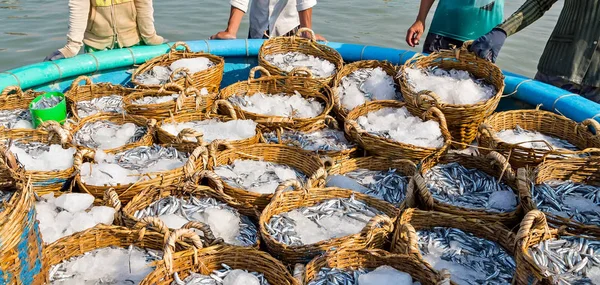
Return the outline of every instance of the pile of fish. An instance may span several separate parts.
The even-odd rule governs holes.
[[[248,160],[236,159],[232,164],[222,165],[214,168],[214,172],[221,177],[224,183],[228,184],[229,186],[244,189],[248,191],[263,194],[273,194],[279,185],[288,180],[294,179],[302,182],[307,180],[306,175],[295,169],[286,165],[263,161]]]
[[[54,107],[59,104],[63,99],[64,101],[64,97],[51,95],[51,96],[46,97],[46,96],[43,97],[39,100],[38,101],[31,104],[31,109],[35,110],[39,110],[50,109]]]
[[[251,120],[232,120],[224,122],[218,119],[206,119],[208,120],[181,122],[172,122],[166,121],[159,127],[175,137],[184,129],[192,129],[202,134],[202,142],[209,143],[215,140],[237,141],[250,138],[255,136],[257,124]],[[185,140],[196,142],[196,138],[192,137],[186,137]]]
[[[509,186],[484,172],[475,168],[470,169],[465,167],[458,163],[453,162],[448,164],[439,164],[427,171],[424,176],[427,182],[427,186],[435,199],[442,202],[465,208],[484,210],[492,212],[509,212],[515,210],[517,205],[517,196]]]
[[[559,239],[548,239],[529,249],[529,252],[533,258],[534,262],[542,269],[542,274],[548,277],[552,277],[560,284],[600,284],[600,252],[600,242],[576,237],[562,237]]]
[[[342,175],[330,175],[327,179],[326,187],[335,187],[347,189],[369,195],[375,198],[383,200],[398,206],[403,202],[406,197],[406,193],[409,181],[409,177],[398,174],[394,168],[386,171],[376,171],[365,169],[357,169]]]
[[[74,134],[73,139],[74,144],[94,149],[106,150],[107,149],[117,148],[140,140],[147,132],[147,128],[145,127],[136,125],[132,123],[119,124],[106,120],[98,120],[100,121],[89,122],[85,124]]]
[[[401,99],[401,94],[396,91],[395,85],[393,77],[387,74],[380,66],[376,68],[362,68],[357,70],[342,78],[341,82],[337,88],[337,93],[339,97],[342,107],[347,110],[351,110],[367,102],[377,100],[388,100]]]
[[[535,131],[526,130],[517,125],[515,129],[503,130],[497,133],[498,138],[504,142],[513,144],[517,144],[522,147],[545,150],[556,149],[565,149],[574,151],[578,151],[578,148],[566,140],[543,134],[539,132]]]
[[[596,186],[565,181],[552,180],[536,185],[532,182],[532,198],[538,209],[546,213],[550,213],[577,221],[584,224],[600,226],[600,186]]]
[[[444,139],[442,135],[439,123],[433,120],[425,121],[418,117],[412,115],[405,107],[397,108],[386,107],[369,113],[360,117],[356,120],[360,127],[371,134],[403,143],[420,147],[439,148],[444,145]]]
[[[303,132],[291,130],[286,130],[281,133],[281,138],[283,143],[289,146],[298,147],[310,151],[342,151],[354,147],[354,144],[346,139],[344,132],[336,129],[325,128],[325,129],[309,132]],[[265,140],[270,143],[280,143],[277,136],[276,132],[264,133]]]
[[[142,146],[134,148],[118,153],[115,155],[107,154],[101,151],[97,151],[93,163],[86,162],[81,165],[80,172],[81,181],[88,185],[102,186],[106,185],[115,186],[119,184],[124,185],[134,183],[141,179],[147,179],[157,176],[151,174],[172,170],[178,168],[183,167],[188,158],[188,154],[180,152],[176,149],[172,147],[165,147],[157,145],[151,146]]]
[[[190,272],[190,275],[183,280],[179,279],[178,273],[174,273],[174,277],[175,281],[170,284],[173,285],[270,285],[263,273],[253,272],[249,272],[245,270],[235,269],[232,268],[226,264],[221,264],[222,268],[223,269],[215,270],[209,275],[204,275],[193,272]]]
[[[265,56],[266,61],[280,69],[286,72],[291,72],[294,68],[301,67],[307,67],[315,77],[324,78],[334,75],[336,71],[336,68],[334,64],[326,60],[299,52],[286,52],[288,53],[276,54],[270,54]]]
[[[239,214],[237,210],[213,198],[199,198],[192,196],[186,199],[169,196],[152,203],[147,208],[135,212],[133,217],[140,219],[149,216],[154,216],[160,218],[170,229],[178,229],[190,221],[196,221],[201,222],[209,226],[216,238],[222,238],[226,243],[241,246],[251,246],[256,243],[258,236],[257,227],[252,223],[248,217]]]
[[[179,68],[183,67],[188,69],[191,74],[204,70],[208,69],[214,66],[215,64],[207,58],[203,57],[199,57],[195,58],[187,58],[178,60],[174,62],[168,67],[164,66],[155,66],[150,70],[144,73],[137,76],[135,80],[142,84],[147,85],[161,85],[167,83],[172,73]],[[173,78],[178,79],[184,75],[180,73]]]
[[[354,270],[347,270],[336,268],[332,268],[322,267],[315,279],[314,279],[306,285],[338,285],[342,284],[347,285],[406,285],[421,284],[418,282],[413,282],[411,275],[386,265],[378,267],[372,271],[361,268]]]
[[[65,149],[60,145],[56,144],[50,144],[39,142],[30,142],[26,143],[19,141],[12,141],[10,144],[9,150],[13,153],[17,161],[28,171],[58,171],[65,170],[73,166],[73,157],[76,151],[73,147]]]
[[[107,96],[95,98],[91,100],[80,101],[76,103],[77,114],[80,118],[84,118],[95,114],[103,112],[116,113],[120,114],[124,113],[123,104],[123,97],[119,95],[111,95]]]
[[[277,94],[267,94],[259,92],[249,96],[232,96],[228,98],[229,102],[247,112],[263,115],[296,118],[312,118],[318,116],[324,111],[324,105],[313,98],[305,99],[299,92],[295,91],[294,95],[289,96],[283,93]]]
[[[357,200],[352,196],[349,198],[340,198],[327,200],[313,206],[307,207],[303,207],[278,215],[273,215],[266,225],[268,233],[276,240],[281,243],[291,246],[299,246],[317,243],[321,241],[342,237],[359,233],[367,224],[370,219],[377,215],[381,215],[381,212],[361,201]]]
[[[169,102],[176,101],[180,95],[179,93],[175,93],[177,94],[158,96],[145,96],[138,99],[132,100],[132,104],[138,105],[142,105],[159,104]]]
[[[430,230],[421,230],[417,231],[419,248],[424,259],[427,262],[437,270],[447,269],[450,271],[453,281],[460,285],[467,284],[471,285],[482,284],[510,284],[514,274],[516,266],[514,259],[501,246],[494,242],[477,237],[470,233],[466,233],[458,229],[437,227]]]
[[[15,109],[13,110],[0,110],[0,127],[11,129],[33,129],[32,120],[31,114],[29,110],[23,109]]]
[[[496,90],[494,86],[488,84],[482,79],[478,79],[473,76],[467,71],[453,69],[448,71],[440,68],[416,69],[408,67],[405,71],[408,83],[417,93],[426,90],[431,91],[439,96],[440,100],[444,103],[462,105],[475,104],[489,100],[496,94]]]
[[[152,263],[161,259],[162,252],[149,249],[142,249],[132,245],[127,249],[116,247],[107,247],[94,250],[72,258],[59,264],[52,266],[49,272],[50,283],[56,285],[107,284],[138,284],[153,270]]]

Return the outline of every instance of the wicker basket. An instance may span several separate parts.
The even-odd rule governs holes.
[[[265,208],[260,217],[259,223],[261,235],[267,249],[272,255],[287,264],[306,263],[316,256],[323,253],[332,248],[339,248],[344,247],[353,249],[376,248],[383,248],[392,231],[395,217],[399,214],[398,209],[388,203],[354,191],[339,188],[303,189],[298,181],[292,180],[279,186],[270,204]],[[331,199],[352,197],[380,211],[385,214],[373,217],[360,233],[301,246],[289,246],[275,240],[269,233],[266,227],[271,218],[275,215],[279,215],[303,207],[309,207]],[[290,186],[294,187],[294,191],[284,192]]]
[[[137,81],[136,77],[150,70],[155,66],[169,66],[175,61],[186,58],[193,58],[204,57],[209,59],[209,60],[216,65],[208,69],[191,74],[186,73],[184,77],[177,80],[173,80],[173,75],[179,72],[174,71],[171,78],[175,83],[185,88],[192,87],[199,89],[206,87],[208,90],[214,89],[218,90],[222,80],[225,62],[223,58],[221,57],[201,52],[192,52],[189,46],[183,42],[178,42],[173,45],[168,53],[154,58],[139,66],[132,74],[131,82],[135,85],[142,88],[161,88],[161,85],[145,85]],[[180,46],[184,48],[183,50],[176,50]]]
[[[448,273],[440,274],[424,264],[424,262],[411,255],[392,254],[386,251],[378,249],[357,249],[359,250],[341,248],[343,249],[327,252],[325,255],[317,257],[307,264],[304,276],[304,284],[307,284],[316,278],[322,267],[352,270],[363,269],[373,270],[381,266],[390,266],[400,271],[410,274],[414,281],[417,281],[424,285],[433,285],[450,284],[450,276]]]
[[[134,91],[134,89],[130,89],[119,85],[113,85],[110,83],[102,83],[94,84],[90,78],[86,76],[81,76],[74,80],[69,89],[65,94],[68,106],[68,109],[73,118],[78,121],[82,119],[78,114],[77,107],[77,103],[81,101],[88,101],[97,98],[114,95],[125,97]],[[85,81],[85,85],[78,85],[83,81]]]
[[[34,201],[34,193],[29,180],[26,184],[20,181],[11,189],[15,191],[10,200],[4,203],[0,203],[0,283],[5,284],[40,284],[46,279],[47,271],[41,270],[43,261],[42,250],[42,242],[37,222],[35,216]]]
[[[263,273],[270,285],[298,285],[300,284],[292,277],[283,264],[279,261],[262,251],[252,248],[223,245],[217,245],[204,248],[198,248],[198,247],[181,252],[179,256],[173,256],[174,242],[181,236],[192,236],[196,234],[191,231],[186,229],[181,229],[174,232],[170,237],[164,249],[164,257],[162,261],[158,262],[155,270],[146,277],[139,285],[165,285],[172,284],[176,279],[175,274],[177,274],[177,278],[183,280],[193,272],[205,275],[210,275],[215,270],[222,269],[223,263],[234,269],[240,269],[249,271]]]
[[[307,75],[299,70],[292,71],[291,76],[272,76],[264,68],[257,66],[251,70],[248,80],[239,82],[231,85],[221,90],[220,96],[221,100],[217,100],[213,106],[213,110],[234,109],[239,119],[250,119],[255,121],[260,124],[270,128],[276,128],[280,127],[298,130],[311,130],[325,124],[325,118],[332,108],[332,91],[328,86],[312,78],[309,72]],[[264,115],[245,111],[237,106],[232,106],[228,99],[234,96],[252,96],[259,92],[267,94],[273,94],[284,93],[290,96],[295,95],[294,91],[298,92],[306,99],[313,99],[323,104],[324,108],[323,112],[318,116],[310,118],[295,118]],[[255,80],[254,74],[258,70],[264,75]]]
[[[488,61],[480,58],[469,52],[464,47],[460,49],[444,51],[426,56],[422,56],[408,62],[400,68],[399,77],[402,93],[408,108],[415,115],[423,113],[433,106],[437,107],[445,116],[451,134],[457,148],[465,148],[476,138],[479,125],[490,115],[494,112],[499,103],[505,86],[504,77],[500,68]],[[443,103],[437,95],[430,91],[416,92],[407,81],[405,70],[409,68],[423,69],[437,67],[447,70],[454,69],[467,71],[477,78],[484,79],[486,83],[495,87],[496,93],[492,98],[484,102],[462,105]]]
[[[0,110],[14,110],[18,109],[27,110],[29,109],[29,105],[36,97],[45,93],[46,92],[37,92],[30,89],[24,92],[19,86],[9,86],[4,89],[0,95]],[[23,136],[27,136],[36,131],[35,129],[5,129],[1,126],[0,129],[4,129],[3,132],[7,132],[12,135]]]
[[[191,177],[197,171],[204,170],[208,160],[208,152],[206,148],[201,146],[195,149],[190,155],[184,166],[172,170],[155,173],[147,173],[141,176],[139,181],[133,184],[110,186],[106,185],[100,186],[85,184],[82,180],[79,171],[76,171],[75,181],[80,191],[88,193],[92,195],[98,199],[102,199],[107,189],[114,188],[119,198],[123,204],[127,203],[137,194],[143,190],[151,186],[159,186],[174,185],[180,183],[185,177]],[[95,154],[94,150],[82,149],[75,154],[74,165],[77,170],[80,169],[84,161],[93,161]],[[141,179],[148,178],[145,180]]]
[[[451,141],[451,137],[446,124],[446,120],[444,116],[437,108],[433,107],[423,114],[424,119],[434,120],[440,123],[441,132],[444,138],[444,146],[438,148],[420,147],[399,142],[379,136],[371,134],[361,128],[356,121],[359,117],[367,115],[370,112],[376,111],[387,107],[394,108],[400,108],[405,106],[404,102],[389,100],[381,100],[379,101],[369,102],[352,110],[348,115],[345,124],[345,132],[364,149],[375,155],[391,158],[407,159],[415,161],[419,161],[425,158],[438,156],[445,152]]]
[[[541,164],[534,170],[529,171],[524,168],[518,170],[520,199],[523,208],[526,213],[533,210],[537,210],[537,206],[532,196],[531,182],[538,184],[551,180],[572,181],[576,183],[582,183],[600,187],[600,158],[594,158],[592,159],[573,159],[566,161],[547,161]],[[544,212],[546,218],[551,226],[557,228],[564,227],[571,233],[583,235],[589,235],[594,237],[600,239],[600,226],[596,225],[587,225],[576,221],[572,219],[559,216],[555,214]]]
[[[296,169],[306,175],[308,180],[304,183],[310,187],[323,186],[325,182],[326,172],[320,159],[314,154],[294,148],[286,146],[274,144],[258,144],[246,147],[230,149],[216,153],[212,151],[208,169],[212,170],[216,167],[232,163],[237,159],[242,159],[261,160],[286,165]],[[251,205],[251,208],[243,209],[239,209],[242,214],[257,218],[260,213],[271,201],[273,194],[261,194],[249,191],[223,183],[220,178],[218,179],[224,187],[223,192],[232,197],[237,201],[245,205]],[[217,190],[219,186],[209,181],[208,185]]]
[[[424,177],[426,172],[437,164],[437,161],[430,160],[423,163],[419,172],[414,176],[415,188],[415,196],[418,205],[425,210],[431,210],[461,216],[465,218],[475,218],[490,222],[498,222],[503,224],[510,228],[518,225],[523,214],[520,204],[518,204],[516,209],[510,212],[500,213],[477,209],[473,209],[457,206],[444,202],[435,199],[427,186],[427,181]],[[505,157],[495,152],[492,152],[485,156],[475,156],[457,153],[449,153],[441,157],[439,163],[446,164],[455,162],[467,168],[472,168],[480,170],[502,181],[507,185],[518,195],[517,177],[515,172],[511,168]]]
[[[393,65],[387,61],[367,60],[362,60],[351,63],[345,65],[336,75],[332,83],[334,109],[339,119],[342,120],[348,116],[349,110],[342,106],[340,99],[340,94],[338,94],[338,88],[345,77],[360,69],[375,68],[381,67],[388,75],[395,79],[397,76],[397,68]],[[399,85],[396,85],[396,91],[401,92]]]
[[[299,52],[326,60],[334,64],[336,68],[336,72],[339,72],[343,66],[343,58],[336,50],[325,45],[317,43],[314,32],[312,30],[305,28],[300,28],[295,36],[287,37],[276,37],[265,41],[261,46],[258,56],[258,61],[259,65],[267,69],[272,74],[285,76],[289,74],[265,60],[265,56],[273,54],[280,54],[290,52]],[[335,74],[325,78],[319,78],[317,79],[327,85],[332,81],[335,75]],[[306,32],[311,33],[311,39],[307,39],[300,36],[300,34]]]
[[[501,112],[491,115],[480,127],[480,135],[479,142],[480,146],[496,150],[508,157],[510,162],[513,167],[518,168],[528,166],[535,166],[547,159],[570,159],[578,155],[586,153],[586,149],[589,151],[600,151],[600,135],[594,135],[589,131],[588,126],[600,132],[600,124],[593,119],[589,119],[579,124],[563,116],[550,112],[538,110],[520,110]],[[555,149],[549,150],[528,148],[515,144],[507,143],[500,140],[496,133],[501,131],[513,129],[518,126],[526,130],[537,131],[544,134],[554,136],[566,140],[582,150],[578,152],[561,149]]]

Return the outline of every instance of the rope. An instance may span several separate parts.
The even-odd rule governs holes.
[[[249,50],[248,39],[245,39],[245,45],[246,53],[246,57],[249,57]]]
[[[97,58],[91,53],[88,53],[88,55],[90,55],[95,60],[96,66],[96,70],[94,72],[100,71],[99,70],[99,62]]]
[[[558,97],[554,102],[552,106],[552,110],[555,110],[557,112],[559,111],[555,109],[555,107],[556,103],[563,98],[574,96],[580,96],[577,94],[572,93],[568,94],[565,94]]]
[[[365,50],[368,46],[365,45],[365,47],[364,45],[361,51],[360,58],[361,61],[363,58],[363,54]]]
[[[20,86],[21,86],[21,83],[19,79],[15,74],[8,72],[1,72],[4,73],[9,74],[14,77],[17,82],[17,85]]]
[[[528,79],[523,81],[522,81],[518,84],[517,85],[512,93],[500,96],[502,97],[500,98],[504,98],[509,97],[517,93],[520,86],[525,83],[527,82],[531,82],[535,80],[531,79]]]
[[[130,51],[133,61],[134,66],[136,64],[136,60],[133,50],[131,48],[126,48]]]
[[[55,65],[59,73],[59,79],[62,78],[62,70],[61,70],[59,65],[53,61],[50,61],[51,63]]]
[[[204,40],[206,44],[207,49],[207,53],[210,53],[210,51],[211,53],[209,44],[208,40]]]

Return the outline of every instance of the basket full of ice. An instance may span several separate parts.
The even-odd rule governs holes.
[[[43,94],[45,92],[36,92],[32,90],[27,90],[25,93],[19,86],[9,86],[4,89],[0,95],[0,128],[9,129],[13,132],[29,132],[34,128],[31,115],[29,108],[29,104],[38,96]]]
[[[148,119],[154,119],[159,120],[164,119],[176,114],[191,112],[202,112],[212,105],[215,99],[215,90],[210,90],[206,88],[199,89],[191,87],[185,89],[178,85],[171,83],[167,83],[160,89],[151,89],[136,91],[127,96],[123,100],[123,104],[124,108],[128,114],[142,116]]]
[[[259,223],[262,238],[268,251],[277,258],[288,264],[304,263],[332,248],[337,248],[343,246],[354,249],[373,248],[381,248],[393,228],[392,219],[400,212],[390,204],[367,195],[349,190],[337,188],[318,188],[308,189],[302,188],[299,182],[292,180],[281,185],[278,189],[271,202],[262,212]],[[294,191],[284,192],[291,186]]]
[[[303,279],[305,284],[309,285],[332,284],[365,285],[412,285],[416,284],[429,285],[450,285],[449,274],[442,275],[429,267],[423,262],[410,255],[392,254],[386,251],[378,249],[340,249],[327,252],[325,255],[317,257],[307,264]]]
[[[552,159],[570,159],[575,157],[584,156],[589,152],[594,152],[600,150],[600,135],[598,135],[600,124],[593,119],[586,120],[581,123],[577,123],[566,117],[547,111],[538,110],[516,110],[495,113],[484,121],[480,128],[479,144],[483,147],[493,149],[510,158],[511,165],[516,168],[528,166],[535,166],[545,160]],[[592,133],[589,128],[593,129],[597,134]]]
[[[281,127],[299,130],[310,130],[318,126],[323,125],[327,115],[332,108],[332,93],[329,87],[314,79],[310,75],[294,76],[272,76],[263,67],[255,67],[250,72],[249,79],[231,85],[221,90],[220,99],[212,108],[221,112],[231,104],[239,119],[251,119],[262,125],[272,128]],[[256,80],[254,76],[255,71],[261,71],[262,76]]]
[[[394,82],[397,75],[396,69],[393,65],[386,61],[365,60],[346,64],[337,74],[332,84],[334,93],[334,107],[335,111],[339,117],[345,118],[349,111],[367,102],[378,100],[401,100],[402,96],[400,92],[400,87]]]
[[[459,148],[466,148],[476,137],[479,126],[485,118],[494,112],[501,98],[504,88],[504,77],[500,68],[488,61],[480,58],[463,48],[459,50],[443,51],[426,56],[422,56],[406,62],[399,72],[399,77],[403,96],[411,113],[420,114],[433,106],[439,108],[445,116],[453,139]]]
[[[529,171],[523,169],[519,171],[519,188],[520,196],[524,211],[539,210],[544,213],[550,225],[557,228],[566,227],[569,232],[600,238],[600,192],[600,159],[596,157],[591,159],[572,159],[568,161],[545,161],[536,168]]]
[[[497,223],[491,223],[476,219],[466,219],[458,215],[448,214],[431,211],[423,211],[415,209],[407,209],[397,220],[392,243],[392,253],[413,255],[425,263],[427,267],[440,271],[444,269],[448,269],[453,283],[462,285],[475,284],[510,284],[516,271],[516,261],[513,253],[515,236],[509,229]]]
[[[133,84],[142,88],[160,88],[165,84],[169,82],[173,82],[185,88],[194,87],[200,90],[204,88],[211,90],[218,90],[222,81],[224,65],[224,59],[221,57],[201,52],[192,52],[189,46],[182,42],[178,42],[172,45],[168,53],[154,58],[141,65],[133,72],[131,80]],[[183,50],[176,48],[183,47]]]
[[[162,186],[181,182],[185,177],[189,177],[195,172],[204,168],[208,157],[206,148],[200,146],[191,153],[182,152],[173,147],[157,145],[135,147],[113,154],[109,154],[100,150],[94,151],[83,149],[76,154],[75,161],[75,167],[79,170],[75,178],[76,183],[80,190],[84,191],[98,198],[102,198],[107,189],[114,188],[121,201],[125,203],[142,190],[150,186]]]
[[[262,45],[259,51],[258,60],[259,65],[265,68],[273,75],[288,75],[294,69],[300,67],[307,68],[317,79],[328,85],[334,77],[337,71],[341,70],[343,66],[343,60],[340,54],[334,49],[322,44],[317,43],[314,32],[306,28],[300,28],[295,36],[287,37],[277,37],[266,40]],[[299,35],[305,32],[310,33],[311,39],[305,39]]]
[[[258,144],[250,146],[232,149],[210,154],[209,169],[215,173],[223,184],[225,193],[243,204],[247,204],[253,207],[245,210],[239,210],[243,213],[252,216],[256,216],[256,210],[261,211],[271,200],[272,195],[280,184],[291,179],[298,180],[310,187],[322,186],[326,175],[323,164],[317,155],[288,146],[273,144]],[[214,188],[219,187],[212,182],[208,184]]]
[[[600,243],[597,238],[589,239],[564,232],[560,229],[553,229],[547,224],[545,216],[542,212],[536,210],[528,212],[522,222],[517,236],[516,251],[518,268],[516,278],[516,284],[557,284],[600,284]]]
[[[447,128],[444,116],[437,108],[433,107],[422,115],[423,119],[412,115],[405,106],[404,102],[388,100],[381,100],[367,103],[356,108],[348,114],[345,124],[345,132],[364,149],[376,155],[417,161],[432,155],[440,154],[446,150],[450,142],[451,138]]]
[[[81,76],[74,80],[69,89],[65,94],[68,106],[68,110],[73,117],[77,120],[85,118],[98,113],[111,113],[122,114],[125,112],[123,106],[123,98],[133,92],[133,89],[129,89],[119,85],[113,85],[110,83],[93,83],[89,77],[85,76]],[[79,85],[83,80],[85,85]]]

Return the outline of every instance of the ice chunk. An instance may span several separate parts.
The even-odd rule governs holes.
[[[157,217],[165,223],[168,228],[174,229],[178,229],[188,222],[188,220],[179,215],[175,214],[167,214],[169,215],[164,215]]]
[[[325,107],[318,101],[311,98],[306,100],[299,92],[295,91],[295,94],[290,96],[282,94],[267,94],[259,92],[255,93],[250,96],[233,96],[229,98],[230,102],[245,111],[253,113],[271,116],[289,117],[296,118],[312,118],[321,114]]]
[[[174,136],[177,136],[183,129],[190,128],[195,130],[203,134],[203,141],[209,143],[217,139],[232,141],[250,138],[256,135],[256,128],[257,124],[251,120],[233,120],[225,122],[222,122],[216,119],[209,120],[185,122],[181,123],[169,123],[168,119],[161,126],[162,129]],[[188,138],[185,139],[187,140],[195,142],[196,138]]]
[[[408,274],[386,265],[378,267],[373,271],[366,274],[363,274],[358,277],[358,285],[413,285],[412,277]]]
[[[212,208],[208,208],[203,212],[194,214],[192,218],[202,222],[209,225],[215,236],[223,238],[224,241],[229,244],[235,244],[237,236],[240,234],[240,224],[241,220],[236,214],[226,209]]]
[[[90,213],[93,217],[94,222],[97,224],[101,224],[112,225],[114,220],[115,210],[114,208],[105,206],[94,206],[90,211]]]
[[[369,101],[376,100],[387,100],[400,99],[401,95],[397,94],[395,86],[394,79],[384,71],[380,66],[376,68],[361,68],[344,77],[341,81],[337,89],[338,96],[342,105],[346,110],[350,110]]]
[[[336,70],[336,68],[334,64],[324,59],[298,52],[286,52],[288,53],[270,54],[265,56],[265,60],[283,70],[289,72],[298,67],[305,67],[309,68],[313,75],[320,78],[328,77],[334,74]]]
[[[57,207],[64,209],[72,213],[74,213],[85,210],[91,206],[94,200],[94,198],[92,195],[84,193],[67,193],[58,197],[55,202]]]
[[[366,193],[370,191],[369,188],[365,187],[357,182],[357,181],[348,177],[341,175],[332,175],[327,178],[326,187],[335,187],[347,189],[362,193]]]
[[[494,191],[489,197],[488,203],[488,207],[499,210],[503,212],[505,211],[509,211],[516,208],[517,204],[517,199],[516,194],[511,191]]]
[[[198,57],[194,58],[185,58],[177,60],[170,64],[170,68],[173,72],[179,68],[186,68],[191,72],[189,73],[194,73],[202,71],[207,69],[214,65],[208,58],[204,57]]]
[[[244,271],[242,270],[236,269],[229,272],[229,274],[224,278],[223,283],[223,285],[260,285],[260,282],[258,278],[252,274]]]
[[[79,212],[75,214],[74,215],[74,216],[70,223],[70,226],[74,232],[77,232],[85,230],[93,227],[97,224],[96,223],[92,214],[85,212]]]
[[[23,165],[26,170],[31,171],[56,171],[65,170],[73,166],[73,157],[76,151],[76,148],[71,148],[63,149],[62,146],[54,144],[49,146],[45,143],[36,142],[24,143],[16,141],[11,145],[10,150],[15,156],[18,161]]]

